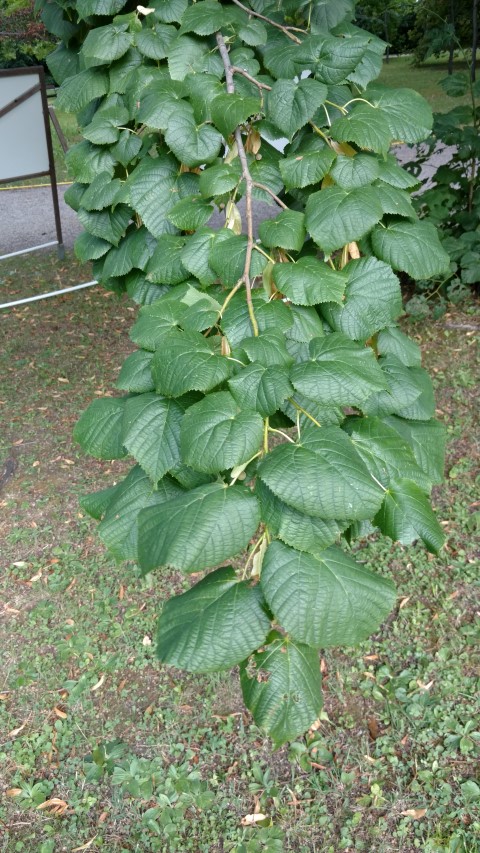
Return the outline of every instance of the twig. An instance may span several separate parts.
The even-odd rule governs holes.
[[[267,84],[263,83],[251,75],[243,69],[237,66],[232,66],[232,72],[239,74],[243,76],[248,80],[259,88],[267,91],[271,91],[272,87]]]
[[[252,194],[254,183],[249,168],[240,128],[238,126],[233,134],[237,145],[238,153],[242,168],[242,176],[245,180],[246,188],[245,196],[246,206],[247,236],[247,244],[243,277],[245,285],[248,310],[254,336],[258,336],[259,331],[253,308],[252,293],[252,286],[250,276],[250,271],[254,242],[253,221]],[[222,60],[224,65],[227,91],[230,94],[235,94],[232,66],[224,39],[221,33],[217,33],[216,38]]]
[[[233,0],[231,1],[249,15],[260,19],[281,30],[285,35],[298,44],[302,43],[300,39],[294,35],[292,31],[307,34],[304,30],[294,27],[286,27],[263,15],[250,9],[238,0]]]
[[[287,205],[267,186],[263,184],[257,182],[253,182],[253,187],[260,189],[266,192],[274,199],[277,204],[285,210],[289,209]]]

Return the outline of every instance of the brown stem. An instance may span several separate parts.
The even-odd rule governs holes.
[[[243,69],[237,66],[232,66],[232,72],[239,74],[243,76],[248,80],[255,85],[260,89],[263,89],[267,91],[271,91],[272,87],[267,84],[265,84],[258,80]]]
[[[236,127],[234,134],[239,157],[242,167],[242,176],[245,180],[246,190],[245,194],[247,231],[247,245],[244,270],[242,278],[245,284],[248,310],[254,336],[258,336],[259,331],[253,308],[252,293],[252,287],[250,275],[250,271],[254,242],[252,196],[254,183],[249,169],[247,157],[240,128]],[[216,38],[225,71],[227,93],[235,94],[235,89],[233,77],[233,69],[222,33],[217,33]]]
[[[267,186],[261,183],[253,182],[253,186],[266,192],[274,199],[277,204],[285,210],[289,209],[287,205]]]
[[[294,27],[290,27],[284,26],[265,16],[250,9],[238,0],[233,0],[231,1],[249,15],[260,19],[281,30],[285,35],[296,43],[301,45],[301,40],[294,35],[292,31],[306,34],[304,30]]]

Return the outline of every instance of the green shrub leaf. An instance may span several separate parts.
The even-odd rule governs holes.
[[[267,548],[262,567],[261,586],[267,602],[274,615],[295,641],[318,648],[356,644],[367,638],[378,627],[393,607],[395,600],[395,591],[392,583],[366,569],[338,548],[332,547],[316,555],[300,552],[277,541]]]
[[[159,621],[157,654],[161,661],[194,672],[207,672],[230,668],[243,660],[264,642],[271,623],[262,606],[262,595],[259,587],[249,585],[244,581],[239,582],[232,567],[223,567],[211,573],[184,594],[173,597],[165,604]]]

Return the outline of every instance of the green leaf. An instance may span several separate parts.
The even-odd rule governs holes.
[[[97,27],[89,31],[81,49],[87,68],[96,66],[107,65],[123,56],[131,46],[132,42],[132,34],[127,32],[128,24],[111,24],[103,27]]]
[[[181,254],[181,261],[185,268],[199,280],[201,284],[206,285],[212,284],[217,278],[217,273],[209,266],[209,256],[217,233],[213,229],[205,228],[199,230],[187,239]]]
[[[178,397],[191,390],[201,391],[207,393],[229,377],[231,370],[231,364],[226,357],[217,353],[217,346],[214,340],[205,338],[200,333],[173,330],[163,336],[153,359],[152,370],[157,392],[169,396]]]
[[[140,311],[138,319],[130,333],[132,341],[147,350],[153,351],[161,344],[166,332],[178,327],[183,318],[185,309],[179,300],[178,294],[166,292],[154,304],[143,307]]]
[[[312,307],[306,307],[295,305],[291,305],[291,312],[293,316],[293,324],[287,333],[288,339],[297,342],[308,342],[316,337],[322,337],[324,334],[323,324],[316,310]]]
[[[345,427],[352,440],[354,445],[370,471],[383,486],[388,487],[392,479],[403,477],[414,482],[428,494],[432,485],[432,481],[420,467],[417,463],[411,447],[394,428],[376,418],[369,417],[365,418],[355,417],[347,419]]]
[[[401,361],[405,365],[409,367],[421,367],[421,354],[420,347],[397,327],[390,327],[379,332],[377,339],[377,350],[380,355],[393,355]]]
[[[211,104],[211,113],[213,121],[216,126],[225,138],[232,134],[238,126],[245,123],[250,116],[255,115],[261,111],[261,103],[259,98],[253,97],[247,97],[237,94],[221,94],[216,97]]]
[[[362,58],[368,45],[368,39],[363,35],[350,37],[346,39],[322,33],[321,35],[313,35],[304,40],[303,44],[297,48],[297,64],[301,62],[301,67],[311,69],[317,79],[329,85],[341,83],[345,81],[347,77],[356,67]]]
[[[341,248],[348,243],[358,240],[370,231],[382,218],[383,212],[376,191],[373,187],[365,187],[352,190],[348,192],[339,187],[329,187],[311,195],[308,200],[305,209],[306,215],[306,227],[317,245],[326,253],[330,254],[335,250]]]
[[[86,513],[96,520],[100,521],[110,503],[111,503],[118,489],[118,484],[111,487],[106,488],[84,496],[79,499],[79,505]]]
[[[331,166],[335,159],[335,154],[332,150],[326,146],[318,150],[299,152],[294,156],[290,156],[280,160],[279,165],[280,171],[285,185],[288,189],[293,188],[303,188],[309,185],[319,183],[329,171]]]
[[[376,360],[372,349],[363,347],[355,343],[341,333],[333,333],[322,338],[313,339],[309,345],[310,361],[295,364],[291,371],[291,379],[294,386],[299,392],[323,405],[354,406],[362,404],[373,391],[387,387],[387,380]]]
[[[103,145],[110,145],[116,142],[120,136],[120,132],[118,126],[128,119],[128,111],[122,112],[117,108],[111,108],[111,110],[102,112],[98,111],[89,125],[83,128],[83,136],[94,144]]]
[[[252,713],[256,724],[270,736],[277,747],[294,739],[305,732],[318,717],[322,705],[321,680],[318,653],[312,648],[292,641],[276,633],[271,636],[271,642],[255,653],[242,665],[240,674],[242,690],[245,703]]]
[[[155,484],[170,470],[180,462],[180,425],[183,415],[183,408],[172,399],[165,399],[153,393],[144,393],[127,400],[125,408],[123,444]]]
[[[358,153],[350,157],[342,155],[338,155],[336,160],[330,173],[336,184],[347,191],[371,184],[378,176],[380,170],[379,161],[376,157],[366,154]]]
[[[296,211],[288,210],[284,210],[274,219],[270,219],[262,221],[259,226],[259,235],[264,245],[268,247],[280,247],[287,250],[294,251],[299,251],[302,249],[306,235],[304,222],[305,218],[304,214]]]
[[[169,49],[173,41],[177,35],[177,31],[175,27],[164,25],[155,25],[153,28],[145,27],[136,35],[135,42],[137,47],[141,54],[147,57],[158,61],[164,59],[168,54]]]
[[[249,17],[244,19],[244,24],[239,28],[238,33],[239,38],[246,44],[252,46],[264,45],[267,41],[268,35],[266,27],[261,20]]]
[[[280,330],[270,329],[256,337],[245,338],[241,343],[241,348],[251,362],[256,362],[266,367],[276,365],[287,366],[292,364],[293,360],[286,347],[284,335]]]
[[[269,301],[264,291],[254,290],[252,294],[252,304],[260,333],[269,330],[284,332],[292,326],[292,313],[289,307],[282,301],[277,299]],[[228,339],[230,346],[237,347],[245,339],[250,337],[252,332],[251,322],[244,292],[240,291],[230,302],[223,315],[221,321],[222,330]],[[281,347],[284,352],[285,348],[282,341]]]
[[[120,243],[118,247],[113,247],[106,256],[103,269],[103,278],[108,278],[125,275],[135,267],[143,270],[147,264],[151,251],[151,245],[145,239],[148,233],[145,228],[131,230]]]
[[[180,22],[188,5],[188,0],[151,0],[149,5],[155,9],[155,17],[161,21],[167,23]]]
[[[253,410],[257,412],[264,418],[274,414],[285,399],[293,393],[293,387],[289,381],[287,368],[277,365],[266,367],[259,364],[250,364],[230,380],[228,384],[231,392],[241,409]]]
[[[181,261],[181,255],[185,241],[184,237],[165,234],[157,239],[157,246],[152,256],[149,261],[146,271],[148,280],[161,284],[174,285],[178,284],[184,281],[188,278],[188,272],[184,267]]]
[[[98,237],[93,236],[86,232],[84,232],[76,238],[74,245],[74,251],[77,258],[83,263],[89,260],[92,260],[100,258],[111,248],[111,243]]]
[[[57,100],[58,108],[67,112],[78,112],[93,100],[106,94],[109,89],[109,80],[108,73],[102,69],[87,69],[65,80],[58,91]]]
[[[225,10],[220,3],[215,0],[198,0],[195,4],[187,9],[183,15],[181,21],[181,33],[192,32],[202,36],[210,35],[221,30],[224,25]]]
[[[342,530],[349,526],[349,521],[325,520],[304,514],[282,502],[261,480],[257,479],[255,490],[260,503],[262,520],[266,525],[271,534],[297,550],[315,553],[322,551],[337,540]]]
[[[321,33],[332,29],[347,18],[351,16],[354,10],[354,4],[353,0],[316,0],[312,7],[312,14],[311,21],[312,31]]]
[[[439,84],[446,93],[451,97],[461,97],[468,93],[469,85],[469,80],[467,74],[464,72],[455,72],[439,81]]]
[[[207,222],[212,216],[214,209],[212,205],[204,201],[200,197],[194,196],[188,196],[176,203],[171,209],[168,214],[168,218],[177,228],[187,231],[195,231]]]
[[[273,271],[273,278],[277,288],[295,304],[306,306],[312,306],[322,302],[342,302],[344,292],[348,277],[344,271],[333,270],[328,264],[313,257],[301,257],[296,263],[283,263],[275,264]]]
[[[111,209],[105,209],[101,211],[88,211],[82,208],[78,209],[78,219],[89,233],[95,237],[99,238],[103,238],[113,245],[118,245],[119,241],[123,237],[131,219],[132,213],[131,209],[125,205],[120,204]]]
[[[232,567],[223,567],[209,574],[185,593],[172,597],[165,603],[159,620],[157,654],[162,662],[193,672],[208,672],[231,668],[242,661],[265,641],[270,624],[262,606],[263,600],[259,586],[250,586],[244,581],[239,582]]]
[[[418,464],[433,483],[441,483],[444,478],[446,430],[445,425],[435,420],[430,420],[425,422],[417,421],[411,421],[395,416],[390,416],[384,419],[387,424],[398,432],[411,447]]]
[[[239,167],[239,161],[235,161],[231,164],[223,163],[217,164],[203,170],[199,182],[199,188],[202,195],[209,198],[221,195],[234,189],[239,183],[241,176],[241,170]]]
[[[167,220],[167,215],[178,199],[174,191],[176,186],[177,174],[177,165],[171,157],[162,156],[155,159],[147,157],[141,161],[131,173],[128,180],[130,199],[133,208],[137,212],[152,235],[157,238],[166,233],[171,233],[175,231],[174,225]]]
[[[74,145],[66,152],[65,161],[69,172],[78,183],[88,184],[93,181],[98,174],[102,172],[107,172],[112,177],[115,166],[115,160],[111,153],[103,147],[94,146],[89,142],[85,140]]]
[[[399,216],[413,220],[417,220],[417,215],[413,207],[410,194],[405,191],[382,182],[377,182],[376,187],[381,206],[384,213]]]
[[[357,520],[370,519],[380,506],[384,492],[373,480],[350,440],[339,427],[313,427],[302,431],[302,444],[282,444],[267,454],[258,467],[258,476],[280,500],[302,513],[327,520],[348,519]]]
[[[278,621],[295,641],[318,648],[356,645],[365,639],[378,628],[395,603],[395,589],[391,582],[368,570],[338,548],[331,547],[317,555],[307,554],[288,547],[280,542],[274,541],[267,548],[262,567],[261,586],[267,602]]]
[[[139,466],[135,466],[126,477],[115,489],[114,499],[110,501],[98,530],[99,537],[117,560],[137,560],[137,528],[138,516],[141,510],[150,506],[157,506],[181,494],[182,490],[173,481],[166,479],[161,481],[155,490],[151,481]]]
[[[214,100],[218,95],[225,95],[225,89],[224,85],[216,75],[200,72],[188,76],[185,81],[188,92],[190,102],[194,110],[195,117],[198,123],[212,121],[212,104]]]
[[[136,134],[131,133],[127,130],[123,130],[120,134],[118,141],[110,150],[111,154],[124,166],[129,165],[132,161],[136,159],[142,147],[142,141]]]
[[[263,420],[257,412],[248,409],[240,410],[234,398],[229,392],[224,391],[209,395],[186,410],[181,427],[181,448],[183,461],[195,470],[206,473],[216,473],[248,461],[258,452],[263,440]]]
[[[125,0],[77,0],[76,9],[79,16],[84,19],[94,15],[105,16],[116,15],[125,5]]]
[[[310,78],[305,78],[296,83],[292,80],[279,80],[275,82],[267,97],[267,118],[273,122],[289,139],[313,117],[326,98],[329,91],[324,84]]]
[[[418,539],[422,540],[429,551],[437,554],[443,546],[445,536],[430,505],[429,500],[422,489],[414,483],[406,479],[400,479],[391,483],[382,506],[375,518],[374,522],[384,534],[407,545]]]
[[[362,405],[362,410],[366,414],[372,416],[381,416],[393,413],[398,414],[403,414],[403,410],[407,407],[413,405],[422,393],[423,388],[422,383],[423,371],[420,376],[416,373],[421,368],[408,368],[393,355],[388,355],[378,360],[388,384],[388,389],[372,394]]]
[[[117,389],[137,393],[142,393],[154,390],[154,385],[151,373],[151,365],[153,354],[141,349],[130,354],[123,363],[116,385]]]
[[[83,194],[80,202],[80,206],[87,211],[99,211],[105,208],[115,205],[119,199],[122,185],[119,179],[112,179],[110,173],[101,171],[97,174]]]
[[[408,172],[399,165],[395,155],[388,154],[383,160],[378,160],[379,170],[379,179],[385,183],[400,189],[410,189],[418,185],[419,179]]]
[[[76,75],[79,71],[79,59],[78,52],[69,48],[64,44],[60,43],[46,58],[48,68],[55,81],[58,85],[62,84],[68,77]]]
[[[94,400],[81,416],[74,429],[74,438],[82,447],[85,452],[100,459],[119,459],[125,457],[127,453],[123,445],[123,421],[126,398],[103,398]]]
[[[139,565],[145,573],[159,566],[171,567],[186,571],[196,572],[202,569],[214,566],[244,550],[257,529],[259,522],[258,502],[249,490],[239,486],[226,487],[222,484],[216,483],[199,487],[158,507],[146,509],[139,515]]]
[[[366,97],[377,107],[382,111],[389,126],[391,135],[394,140],[412,144],[423,141],[431,132],[433,121],[432,111],[426,100],[417,92],[411,89],[403,88],[390,89],[376,83],[367,90]]]
[[[375,252],[380,258],[390,264],[394,269],[403,270],[415,279],[429,278],[441,275],[447,272],[449,268],[450,260],[440,243],[436,229],[430,222],[419,221],[417,222],[397,222],[389,225],[385,228],[376,228],[371,235],[372,245]]]
[[[170,45],[168,57],[168,67],[172,80],[183,81],[187,76],[195,71],[195,65],[204,55],[206,51],[206,45],[201,41],[189,36],[181,35]]]
[[[237,283],[244,273],[247,247],[247,237],[243,235],[232,235],[228,229],[223,229],[216,236],[209,258],[209,264],[218,275],[222,282],[228,287],[232,287]],[[250,267],[250,277],[252,278],[262,273],[267,261],[259,252],[253,252]]]
[[[333,124],[330,131],[332,137],[341,142],[353,142],[360,148],[373,151],[382,154],[386,154],[390,146],[392,136],[387,118],[382,111],[364,103],[356,103],[348,115],[338,119]]]
[[[180,162],[190,167],[194,167],[211,162],[218,156],[222,143],[222,138],[218,131],[209,125],[205,124],[197,126],[192,107],[184,101],[178,103],[176,111],[171,114],[165,134],[165,140],[172,151]]]
[[[370,257],[353,260],[344,267],[342,272],[348,275],[345,297],[345,301],[337,305],[327,305],[322,307],[322,312],[332,328],[355,340],[367,340],[376,332],[395,321],[403,309],[400,285],[397,277],[388,265]]]
[[[432,418],[435,413],[435,402],[432,381],[427,371],[421,368],[409,368],[412,380],[420,390],[420,393],[414,401],[393,412],[408,419],[424,421]]]

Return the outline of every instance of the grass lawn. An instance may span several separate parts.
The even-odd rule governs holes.
[[[453,98],[448,96],[438,83],[448,75],[447,62],[442,56],[439,60],[434,58],[419,66],[414,65],[413,56],[392,57],[388,63],[384,62],[379,81],[386,85],[394,87],[405,87],[414,89],[426,98],[434,112],[447,112],[455,106],[470,103],[469,96],[461,98]],[[454,71],[466,71],[466,63],[456,57],[454,65]]]
[[[132,565],[116,565],[106,554],[78,504],[79,495],[111,484],[124,470],[125,462],[107,463],[84,457],[70,436],[78,414],[93,397],[110,393],[124,356],[132,349],[127,334],[137,308],[97,288],[0,313],[1,354],[0,538],[2,545],[0,585],[0,851],[38,853],[83,850],[218,853],[339,853],[346,850],[372,853],[473,853],[480,850],[478,700],[478,536],[480,513],[475,425],[478,412],[475,306],[452,310],[437,323],[410,326],[436,385],[438,414],[448,425],[449,443],[446,484],[435,491],[435,503],[449,540],[438,560],[419,547],[408,549],[372,538],[355,545],[360,559],[397,583],[398,605],[379,633],[357,648],[321,654],[326,709],[309,736],[274,753],[241,704],[237,673],[200,677],[177,672],[154,661],[155,623],[165,597],[190,585],[180,573],[155,573],[142,581]],[[52,253],[3,261],[0,273],[2,298],[49,289],[53,281],[66,286],[90,275],[69,256],[63,264]],[[242,827],[242,819],[258,810],[266,816],[267,827]]]

